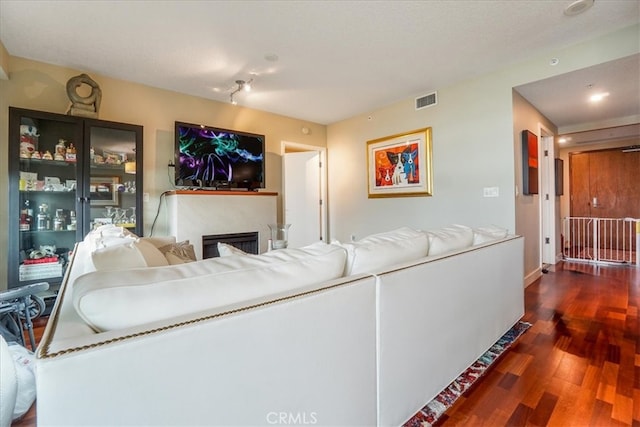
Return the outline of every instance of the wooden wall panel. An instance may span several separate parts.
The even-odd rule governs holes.
[[[623,218],[627,217],[640,218],[640,156],[640,152],[625,152],[619,149],[577,153],[571,153],[569,157],[570,165],[570,178],[571,216],[583,216],[605,218]],[[597,204],[593,203],[595,198]]]

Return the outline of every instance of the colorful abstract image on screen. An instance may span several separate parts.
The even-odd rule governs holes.
[[[264,188],[264,157],[265,137],[261,135],[176,122],[176,185],[184,186],[245,188],[249,189]]]

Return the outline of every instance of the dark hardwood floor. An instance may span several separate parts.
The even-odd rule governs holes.
[[[460,398],[438,423],[442,426],[626,426],[640,427],[640,323],[638,318],[640,303],[640,269],[629,267],[596,266],[578,263],[561,263],[526,289],[524,321],[531,322],[532,326],[471,390]],[[35,405],[26,415],[11,426],[36,426]],[[35,330],[38,339],[42,334],[46,320],[38,318]]]
[[[474,388],[461,397],[445,415],[439,425],[450,426],[640,426],[640,323],[637,316],[640,303],[640,269],[626,266],[601,267],[577,263],[562,263],[526,289],[525,301],[526,313],[523,319],[533,325]]]

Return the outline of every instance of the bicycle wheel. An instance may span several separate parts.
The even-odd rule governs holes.
[[[36,295],[31,295],[29,298],[29,304],[28,308],[31,319],[36,319],[41,316],[44,312],[46,308],[46,304],[42,298]],[[19,315],[20,319],[24,319],[25,315],[24,311],[20,311],[18,315]]]

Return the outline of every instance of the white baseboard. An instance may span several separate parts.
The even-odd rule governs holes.
[[[537,280],[542,274],[541,268],[539,267],[525,276],[524,281],[525,288],[527,287]]]

